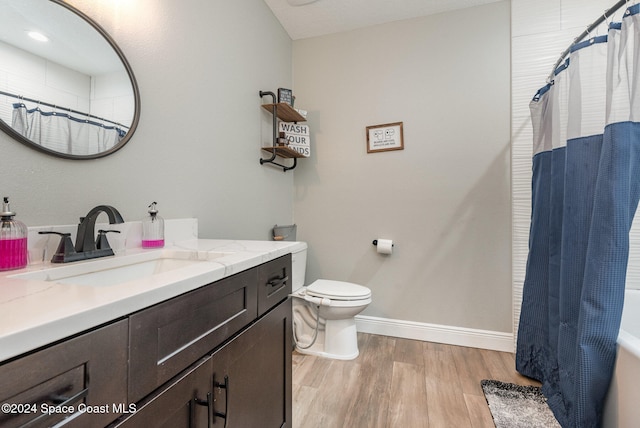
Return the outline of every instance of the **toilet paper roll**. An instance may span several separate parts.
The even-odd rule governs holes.
[[[388,239],[377,239],[377,252],[381,254],[392,254],[393,248],[393,241]]]

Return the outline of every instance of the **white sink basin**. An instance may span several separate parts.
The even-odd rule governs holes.
[[[119,256],[106,259],[100,259],[84,262],[77,262],[72,264],[20,274],[9,276],[13,278],[30,280],[49,281],[64,284],[98,287],[105,287],[146,278],[161,274],[202,264],[230,254],[228,253],[177,251],[170,250],[148,254],[143,253],[130,256]]]
[[[88,285],[98,287],[109,286],[143,278],[173,270],[190,266],[201,263],[201,261],[184,260],[165,258],[137,263],[90,273],[55,279],[55,282],[63,284]]]

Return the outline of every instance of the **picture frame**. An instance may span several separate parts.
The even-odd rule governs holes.
[[[399,150],[404,150],[403,131],[403,122],[392,123],[370,126],[366,126],[367,144],[367,153],[372,153]]]
[[[290,89],[282,88],[278,88],[278,103],[285,103],[291,105],[289,106],[293,106],[293,97],[292,90]]]

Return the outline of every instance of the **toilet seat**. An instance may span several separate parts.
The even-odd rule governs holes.
[[[317,280],[307,287],[306,292],[309,295],[314,297],[331,299],[333,301],[337,300],[346,301],[360,300],[369,299],[371,296],[371,290],[366,287],[360,285],[347,282],[330,280],[319,279]]]

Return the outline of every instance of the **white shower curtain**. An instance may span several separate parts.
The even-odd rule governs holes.
[[[22,103],[14,104],[12,116],[12,128],[33,142],[56,152],[74,155],[91,155],[103,152],[112,148],[124,137],[125,133],[122,129],[112,126],[108,126],[94,121],[79,119],[68,114],[56,112],[46,112],[38,108],[29,109]]]
[[[540,90],[530,105],[534,132],[531,228],[516,357],[517,371],[541,381],[550,407],[563,427],[599,427],[616,356],[616,343],[623,304],[629,248],[629,233],[640,195],[640,5],[634,5],[627,9],[622,23],[612,24],[607,35],[590,39],[575,46],[566,62],[556,70],[553,82]]]

